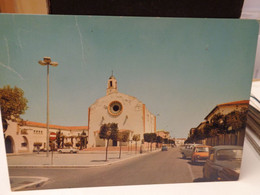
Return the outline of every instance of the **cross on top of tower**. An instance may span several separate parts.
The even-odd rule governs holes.
[[[111,79],[115,79],[114,74],[113,76],[113,71],[112,69],[112,73],[110,77],[108,78]]]

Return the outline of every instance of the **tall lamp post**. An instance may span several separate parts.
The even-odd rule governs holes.
[[[50,57],[44,57],[43,60],[38,61],[39,64],[45,66],[47,66],[47,117],[46,124],[47,128],[46,143],[46,150],[47,148],[46,154],[48,158],[49,154],[49,67],[50,65],[55,67],[59,65],[58,64],[57,62],[52,62]]]

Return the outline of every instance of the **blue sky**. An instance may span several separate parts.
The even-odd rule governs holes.
[[[48,16],[16,15],[1,14],[0,19],[0,88],[6,85],[17,86],[23,89],[28,100],[28,109],[22,119],[45,123],[46,119],[46,67],[41,66],[37,63],[45,56],[50,56],[52,60],[59,62],[59,67],[50,67],[50,123],[60,125],[87,125],[88,108],[96,99],[105,96],[107,81],[113,69],[114,75],[118,81],[118,88],[120,92],[136,97],[144,103],[151,112],[157,116],[157,129],[164,129],[171,132],[172,137],[186,137],[190,128],[198,126],[209,112],[218,104],[233,101],[249,99],[258,31],[258,25],[256,21],[244,20],[188,19],[154,18],[86,16]]]

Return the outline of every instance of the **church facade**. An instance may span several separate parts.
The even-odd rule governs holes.
[[[118,125],[119,131],[129,131],[130,135],[129,139],[132,140],[133,135],[138,134],[140,135],[140,139],[139,143],[140,145],[144,133],[156,133],[156,116],[151,113],[147,108],[146,105],[139,100],[135,97],[131,96],[118,92],[117,82],[116,78],[112,75],[108,80],[106,92],[106,96],[100,98],[95,101],[88,109],[88,124],[89,132],[88,147],[97,147],[106,145],[104,140],[99,138],[99,132],[100,128],[103,124],[110,123],[117,123]],[[115,146],[120,145],[115,141],[108,145]]]

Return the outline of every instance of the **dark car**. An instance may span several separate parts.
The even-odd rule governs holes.
[[[161,152],[162,151],[168,151],[168,150],[167,146],[162,146]]]
[[[203,176],[206,180],[215,181],[233,181],[238,180],[239,176],[242,157],[242,147],[240,146],[224,145],[220,146],[216,146],[210,149],[209,158],[206,162],[203,168]]]

